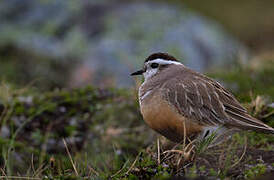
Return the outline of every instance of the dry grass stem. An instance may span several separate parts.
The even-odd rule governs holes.
[[[42,173],[44,164],[41,164],[35,172],[34,171],[33,177],[34,177],[40,174],[41,171]]]
[[[48,168],[48,166],[45,166],[43,169],[44,164],[42,164],[36,171],[33,176],[34,177],[38,176],[40,174]]]
[[[243,158],[246,152],[247,146],[247,137],[246,136],[244,137],[245,143],[244,150],[241,156],[238,161],[234,163],[231,167],[232,168],[236,166],[238,163],[239,165],[239,163]]]
[[[32,152],[31,159],[31,168],[33,172],[33,175],[35,173],[34,162],[34,157]]]
[[[6,175],[5,171],[1,168],[0,169],[2,174],[6,177]]]
[[[95,169],[88,165],[89,171],[90,169],[89,175],[91,171],[93,173],[97,176],[99,176],[99,174]]]
[[[272,111],[262,116],[262,118],[267,118],[273,115],[274,115],[274,110],[272,110]]]
[[[67,144],[64,138],[63,137],[63,142],[64,144],[68,155],[72,165],[76,175],[79,176],[78,172],[74,163],[72,159],[72,157],[67,146]]]
[[[160,165],[161,162],[160,157],[160,142],[158,137],[157,139],[157,151],[158,155],[157,153],[158,158],[157,156],[158,165]]]
[[[140,155],[140,152],[135,159],[131,166],[126,173],[127,174],[130,172],[135,165]]]
[[[163,160],[167,160],[166,158],[169,156],[169,153],[171,153],[170,151],[169,153],[166,153],[166,155],[164,156]],[[176,149],[180,145],[179,143],[177,144],[173,147],[172,150]],[[168,159],[170,159],[170,157]],[[164,151],[167,152],[167,151]],[[164,154],[164,153],[163,153]],[[171,157],[172,157],[172,156]]]
[[[119,172],[123,172],[122,171],[126,166],[127,162],[128,164],[128,159],[124,164],[122,168],[119,170],[113,175],[110,177],[112,178],[118,175],[119,174],[121,173]]]
[[[185,121],[183,121],[184,134],[183,145],[183,150],[185,150],[186,138],[186,130]]]
[[[184,151],[173,149],[169,150],[167,150],[163,152],[163,154],[170,153],[178,153],[182,155],[184,154]]]

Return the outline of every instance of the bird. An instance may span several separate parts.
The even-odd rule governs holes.
[[[167,53],[159,52],[152,54],[146,58],[142,69],[131,74],[131,76],[144,75],[144,80],[139,89],[138,94],[140,110],[144,120],[148,125],[151,128],[168,139],[176,143],[182,143],[184,138],[201,140],[212,136],[216,137],[214,143],[219,144],[236,132],[244,130],[251,130],[263,133],[274,134],[274,129],[261,121],[249,115],[247,111],[230,92],[223,87],[219,82],[189,68],[184,65],[173,56]]]

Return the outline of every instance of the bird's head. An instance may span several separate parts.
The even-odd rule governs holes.
[[[159,74],[164,70],[172,66],[173,65],[182,65],[176,58],[166,53],[162,53],[161,52],[152,54],[148,57],[147,57],[144,63],[144,65],[142,69],[135,72],[130,75],[132,76],[139,75],[143,75],[145,79],[145,81],[149,79],[154,76],[158,75]]]

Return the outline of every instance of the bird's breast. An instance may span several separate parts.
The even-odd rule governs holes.
[[[177,112],[174,107],[167,102],[167,101],[162,98],[161,93],[153,93],[153,95],[142,100],[140,98],[140,104],[141,112],[145,121],[150,127],[164,136],[169,139],[175,142],[182,142],[184,135],[184,129],[186,129],[186,134],[187,136],[191,136],[201,132],[202,131],[202,127],[196,123],[185,117]],[[185,128],[184,126],[185,123]]]

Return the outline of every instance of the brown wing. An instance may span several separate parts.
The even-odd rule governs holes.
[[[182,78],[178,78],[174,77],[163,86],[166,93],[165,98],[168,98],[168,102],[172,103],[173,107],[174,105],[180,114],[197,121],[201,124],[206,125],[225,125],[237,127],[243,129],[251,129],[256,131],[260,131],[266,133],[274,133],[274,129],[266,125],[260,121],[250,116],[244,108],[240,104],[232,94],[226,90],[217,82],[198,73],[189,70],[188,73],[181,74]]]
[[[217,94],[212,91],[213,87],[206,82],[198,81],[188,77],[183,78],[185,79],[174,78],[167,83],[164,87],[166,93],[165,97],[172,105],[176,107],[177,111],[184,116],[194,120],[198,121],[199,124],[210,126],[210,125],[214,125],[225,124],[225,120],[229,118],[224,111],[223,106],[220,102]]]

